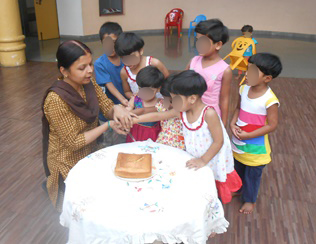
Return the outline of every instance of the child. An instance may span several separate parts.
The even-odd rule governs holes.
[[[164,76],[162,72],[158,68],[151,66],[147,66],[139,71],[137,75],[136,80],[137,84],[140,88],[137,96],[131,99],[131,101],[134,101],[134,106],[130,106],[126,109],[135,108],[132,112],[137,115],[145,113],[157,111],[155,107],[160,100],[156,96],[164,80]],[[155,122],[148,122],[136,124],[131,128],[130,133],[134,137],[136,141],[144,141],[150,138],[155,142],[161,129],[160,122]],[[133,138],[132,139],[129,134],[125,142],[133,142]]]
[[[125,98],[122,83],[120,76],[120,72],[124,65],[121,61],[119,56],[115,53],[114,48],[114,43],[118,37],[122,32],[122,28],[118,23],[110,22],[105,22],[101,27],[99,33],[100,39],[104,50],[104,54],[100,58],[95,61],[94,65],[95,71],[96,81],[110,99],[116,104],[122,104],[127,107],[129,101]],[[126,136],[117,134],[113,131],[108,130],[102,137],[103,137],[101,141],[102,147],[125,142]],[[107,121],[101,112],[99,115],[100,125]]]
[[[259,43],[258,42],[255,38],[252,37],[253,29],[254,28],[250,25],[244,25],[241,30],[242,33],[244,37],[248,38],[252,38],[252,41],[253,39],[255,45]],[[248,49],[245,51],[244,56],[245,57],[249,58],[248,59],[253,55],[252,48],[253,48],[251,44]]]
[[[211,19],[206,21],[202,21],[196,26],[195,30],[197,34],[197,39],[196,46],[200,56],[195,56],[188,65],[187,68],[195,71],[201,75],[205,80],[207,84],[207,90],[202,97],[202,101],[206,104],[213,107],[218,114],[222,119],[224,126],[226,126],[228,115],[228,111],[230,92],[230,88],[232,77],[232,71],[228,64],[219,56],[219,51],[229,38],[228,30],[219,19]]]
[[[158,68],[163,74],[166,78],[169,74],[167,69],[159,60],[154,58],[150,56],[143,56],[143,52],[144,42],[142,38],[133,33],[129,33],[125,32],[127,33],[122,33],[115,43],[115,50],[117,54],[121,57],[124,64],[125,64],[124,69],[121,70],[121,77],[125,96],[129,99],[134,95],[138,93],[139,88],[136,82],[136,76],[141,69],[147,66],[153,66]]]
[[[163,120],[160,122],[161,126],[161,130],[156,141],[158,143],[166,145],[185,150],[185,146],[182,128],[181,120],[178,118],[171,118],[167,120]],[[171,96],[168,90],[169,81],[168,79],[163,82],[160,92],[163,96],[163,100],[161,100],[156,104],[156,108],[158,112],[164,112],[172,109]],[[141,119],[134,119],[135,122],[147,121],[147,119],[151,119],[153,113],[149,113],[142,116]]]
[[[129,101],[125,98],[123,89],[122,82],[120,75],[121,70],[124,66],[120,58],[116,53],[114,49],[114,44],[118,37],[122,32],[122,28],[118,23],[110,22],[105,22],[101,27],[99,33],[101,42],[103,46],[104,54],[100,58],[96,60],[94,65],[97,84],[98,83],[100,86],[105,88],[107,96],[116,104],[122,104],[127,107]]]
[[[244,25],[241,30],[242,34],[245,38],[252,38],[255,45],[259,43],[258,42],[254,37],[253,39],[252,36],[253,31],[253,27],[250,25]],[[247,58],[248,61],[253,54],[253,48],[251,44],[245,51],[243,56]],[[238,77],[237,75],[236,79],[239,79],[242,74],[242,72],[240,69],[238,72]]]
[[[153,121],[158,120],[162,120],[176,117],[180,118],[183,125],[183,129],[186,151],[195,157],[187,162],[187,167],[190,168],[198,169],[207,165],[211,167],[215,177],[218,194],[224,204],[230,202],[232,197],[232,193],[241,188],[241,180],[234,168],[234,162],[232,154],[231,145],[225,129],[218,115],[214,109],[203,103],[202,96],[207,89],[207,85],[203,77],[194,71],[190,70],[170,77],[171,82],[169,88],[172,99],[173,109],[165,112],[153,113],[150,116]],[[142,120],[144,116],[140,116],[139,119]]]
[[[258,53],[251,57],[250,56],[248,70],[246,74],[246,85],[241,86],[239,92],[240,95],[236,110],[233,117],[230,125],[233,135],[232,143],[233,147],[235,162],[235,168],[244,183],[241,192],[244,203],[239,211],[245,214],[249,214],[253,212],[259,189],[262,171],[266,164],[270,163],[271,159],[270,155],[271,151],[268,138],[268,134],[276,129],[278,122],[278,111],[279,101],[268,85],[268,83],[279,75],[282,69],[281,63],[278,57],[274,55],[266,53]]]

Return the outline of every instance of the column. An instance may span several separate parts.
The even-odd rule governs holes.
[[[0,0],[0,65],[6,67],[10,67],[19,66],[25,64],[26,60],[25,53],[25,49],[26,45],[24,43],[25,36],[22,33],[21,23],[18,2],[18,0]]]

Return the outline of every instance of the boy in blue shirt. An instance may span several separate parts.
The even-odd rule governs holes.
[[[254,38],[252,36],[253,31],[253,27],[250,25],[244,25],[241,30],[242,33],[244,37],[248,38],[252,38],[253,41],[256,46],[258,43],[258,41]],[[245,58],[249,59],[253,54],[253,48],[251,44],[246,50],[243,55]],[[243,72],[240,69],[238,72],[238,77],[237,75],[236,79],[239,79]]]
[[[121,104],[128,107],[128,100],[125,98],[120,75],[120,71],[124,66],[119,56],[115,53],[114,48],[114,44],[119,35],[122,33],[122,28],[118,23],[112,22],[105,22],[101,27],[99,33],[100,39],[103,46],[104,54],[95,61],[94,66],[96,81],[110,99],[116,104]],[[121,135],[109,130],[103,134],[103,139],[101,143],[103,147],[125,142],[126,136]],[[105,123],[107,120],[100,112],[99,119],[101,124]]]
[[[255,38],[252,37],[253,29],[254,28],[250,25],[244,25],[241,30],[242,33],[244,37],[251,38],[252,38],[253,41],[255,45],[259,43],[258,42]],[[253,54],[252,49],[253,48],[251,44],[244,53],[244,57],[246,57],[250,58]]]

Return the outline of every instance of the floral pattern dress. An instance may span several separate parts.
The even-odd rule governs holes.
[[[184,150],[185,150],[185,146],[183,134],[182,124],[180,119],[178,118],[171,118],[173,119],[165,120],[161,121],[161,130],[156,141],[158,143],[159,143],[177,148]],[[168,110],[163,106],[163,102],[161,99],[156,105],[157,111],[160,112],[164,112]]]

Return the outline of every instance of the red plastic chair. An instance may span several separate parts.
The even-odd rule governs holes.
[[[180,37],[182,33],[182,22],[184,14],[183,10],[179,8],[174,8],[166,15],[165,20],[165,29],[164,33],[165,35],[169,35],[172,30],[172,27],[177,27],[178,31],[178,37]]]

